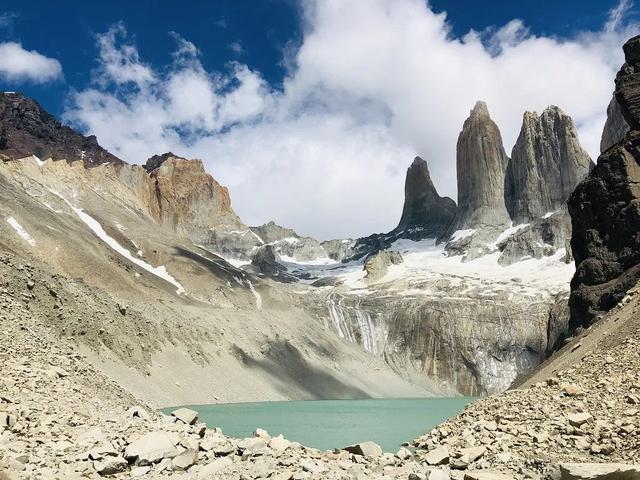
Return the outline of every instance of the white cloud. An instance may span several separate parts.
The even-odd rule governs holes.
[[[233,62],[225,73],[204,71],[195,46],[177,36],[179,53],[169,69],[153,70],[139,58],[137,49],[123,36],[124,26],[101,36],[101,84],[75,94],[67,117],[97,135],[102,144],[130,162],[142,163],[152,154],[170,150],[182,155],[202,158],[215,178],[230,187],[234,207],[248,224],[272,220],[322,238],[364,234],[394,228],[401,212],[404,172],[416,153],[428,160],[439,192],[455,197],[455,143],[462,124],[477,99],[487,100],[493,118],[501,128],[508,153],[516,139],[524,110],[541,110],[551,103],[561,106],[577,122],[582,143],[595,158],[614,77],[623,60],[621,44],[639,28],[624,21],[628,3],[623,1],[596,32],[583,32],[569,39],[532,36],[525,23],[517,18],[500,27],[455,38],[450,31],[445,14],[434,14],[423,0],[304,1],[304,40],[285,64],[292,65],[281,92],[272,90],[257,71]],[[123,77],[131,88],[122,91]]]
[[[47,57],[34,50],[29,51],[23,48],[21,44],[16,42],[5,42],[0,44],[0,78],[9,81],[19,82],[20,81],[30,81],[36,83],[45,83],[62,77],[62,68],[60,62],[55,59]]]

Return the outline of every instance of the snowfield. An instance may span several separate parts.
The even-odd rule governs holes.
[[[7,223],[14,229],[16,233],[30,245],[35,247],[36,242],[31,236],[13,217],[7,218]]]

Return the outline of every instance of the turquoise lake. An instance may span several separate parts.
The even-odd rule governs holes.
[[[450,398],[386,399],[296,401],[198,405],[186,406],[199,412],[199,421],[205,422],[209,427],[220,427],[226,435],[241,438],[252,436],[256,428],[263,428],[273,436],[282,433],[286,439],[324,450],[342,447],[350,444],[368,440],[376,441],[386,452],[396,452],[403,442],[411,441],[460,411],[475,399],[466,397]],[[169,413],[175,408],[165,408],[164,413]]]

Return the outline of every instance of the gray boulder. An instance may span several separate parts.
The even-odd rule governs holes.
[[[344,447],[343,450],[344,450],[355,455],[373,457],[378,457],[383,454],[381,447],[372,441],[368,441]]]
[[[560,465],[560,480],[636,480],[640,479],[640,466],[615,463],[565,463]]]
[[[149,465],[158,462],[163,459],[172,458],[178,455],[179,453],[174,444],[174,438],[171,434],[163,432],[150,432],[129,444],[125,450],[125,459],[134,461],[138,465]]]
[[[187,408],[180,408],[173,411],[172,410],[171,415],[184,423],[188,425],[192,425],[195,424],[198,418],[198,412]]]

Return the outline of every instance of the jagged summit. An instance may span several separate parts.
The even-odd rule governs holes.
[[[589,156],[581,147],[573,120],[557,106],[548,106],[540,116],[535,112],[525,112],[520,133],[512,152],[508,165],[505,181],[505,203],[514,224],[522,224],[555,211],[562,207],[575,187],[588,173],[593,165]]]
[[[55,160],[66,160],[70,162],[78,160],[82,160],[87,168],[105,163],[123,164],[124,162],[100,146],[95,136],[83,136],[67,126],[62,124],[42,108],[38,102],[17,92],[5,92],[0,94],[0,153],[14,159],[31,155],[35,155],[42,159],[51,158]]]
[[[504,203],[504,177],[508,159],[503,146],[500,130],[490,117],[486,102],[478,101],[465,122],[457,143],[457,157],[458,215],[454,224],[454,230],[475,228],[481,226],[495,227],[500,228],[509,224],[510,220]]]
[[[474,106],[474,107],[470,112],[470,117],[490,117],[488,106],[486,102],[481,100],[478,100]]]
[[[432,181],[427,162],[419,157],[415,157],[414,161],[407,170],[405,185],[405,200],[402,215],[396,231],[411,229],[419,229],[420,237],[425,238],[431,237],[438,238],[443,235],[455,217],[457,208],[455,202],[447,197],[440,197]]]
[[[173,158],[182,160],[186,160],[185,158],[178,156],[171,152],[167,152],[159,155],[154,155],[148,159],[144,166],[144,167],[147,172],[151,172],[155,170],[161,166],[167,159]]]

